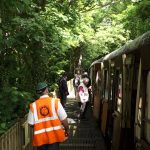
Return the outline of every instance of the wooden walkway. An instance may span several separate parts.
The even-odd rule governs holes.
[[[60,150],[106,150],[105,147],[104,140],[99,129],[97,125],[94,121],[92,114],[92,110],[91,107],[88,108],[86,116],[87,119],[81,120],[78,119],[76,113],[79,109],[78,104],[74,97],[74,90],[72,85],[72,81],[71,79],[68,83],[69,91],[70,95],[68,97],[66,111],[68,115],[68,118],[70,126],[70,138],[66,141],[60,144]],[[0,150],[36,150],[36,148],[33,148],[31,144],[32,131],[30,127],[28,125],[26,117],[21,119],[4,134],[0,137]]]
[[[99,129],[92,116],[92,111],[91,107],[89,107],[86,115],[86,119],[81,119],[80,121],[77,117],[76,112],[79,110],[78,105],[75,99],[68,99],[66,110],[68,115],[70,127],[70,138],[65,142],[60,144],[60,150],[106,150],[104,142],[104,140]]]

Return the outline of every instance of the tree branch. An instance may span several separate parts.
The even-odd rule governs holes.
[[[95,5],[88,9],[84,10],[83,9],[79,12],[83,13],[94,10],[105,7],[114,5],[115,4],[118,2],[120,2],[120,0],[117,1],[111,0],[112,1],[105,4],[102,4],[102,3],[98,5]],[[96,8],[96,6],[97,6],[97,7]],[[82,10],[83,10],[83,11],[82,12]]]

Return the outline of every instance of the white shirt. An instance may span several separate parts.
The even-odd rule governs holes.
[[[88,88],[84,85],[86,84],[82,83],[79,85],[79,93],[80,101],[81,103],[85,103],[85,102],[89,101],[89,97]]]
[[[57,113],[60,120],[65,120],[63,119],[67,118],[67,115],[63,107],[60,102],[59,100],[58,104],[58,108]],[[35,121],[34,116],[31,110],[29,110],[27,121],[28,121],[28,124],[33,125],[35,124]],[[50,97],[48,95],[44,95],[39,98]]]

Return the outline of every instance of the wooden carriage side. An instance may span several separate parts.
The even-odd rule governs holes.
[[[135,149],[148,150],[150,147],[150,94],[148,94],[148,89],[150,89],[150,57],[149,59],[150,53],[150,32],[148,32],[133,41],[125,45],[121,48],[107,55],[101,60],[101,64],[103,64],[103,67],[101,67],[102,81],[100,86],[102,86],[100,110],[101,110],[100,119],[101,129],[103,134],[111,145],[110,149],[115,150],[131,149]]]

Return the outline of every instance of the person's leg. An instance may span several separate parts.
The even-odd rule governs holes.
[[[76,99],[76,87],[74,85],[74,93]]]
[[[66,108],[66,102],[67,98],[66,94],[64,94],[64,105]]]
[[[86,113],[89,105],[89,101],[88,103],[87,101],[83,112],[81,118],[86,118]]]
[[[67,97],[65,93],[63,95],[63,102],[65,108],[66,106],[66,101]]]
[[[38,147],[37,146],[37,150],[47,150],[47,145],[43,145]]]
[[[61,103],[64,108],[66,104],[66,95],[63,93],[61,93]]]
[[[91,104],[91,98],[92,94],[91,96],[91,91],[92,90],[88,89],[89,97],[89,101]]]
[[[59,150],[59,143],[57,142],[58,143],[49,144],[47,145],[47,149],[45,150]]]
[[[36,150],[59,150],[59,143],[58,142],[56,143],[50,144],[46,144],[36,148],[38,149]]]
[[[78,102],[78,105],[80,109],[82,103],[80,102]]]
[[[60,101],[63,107],[64,104],[63,95],[63,94],[64,93],[60,93]]]

